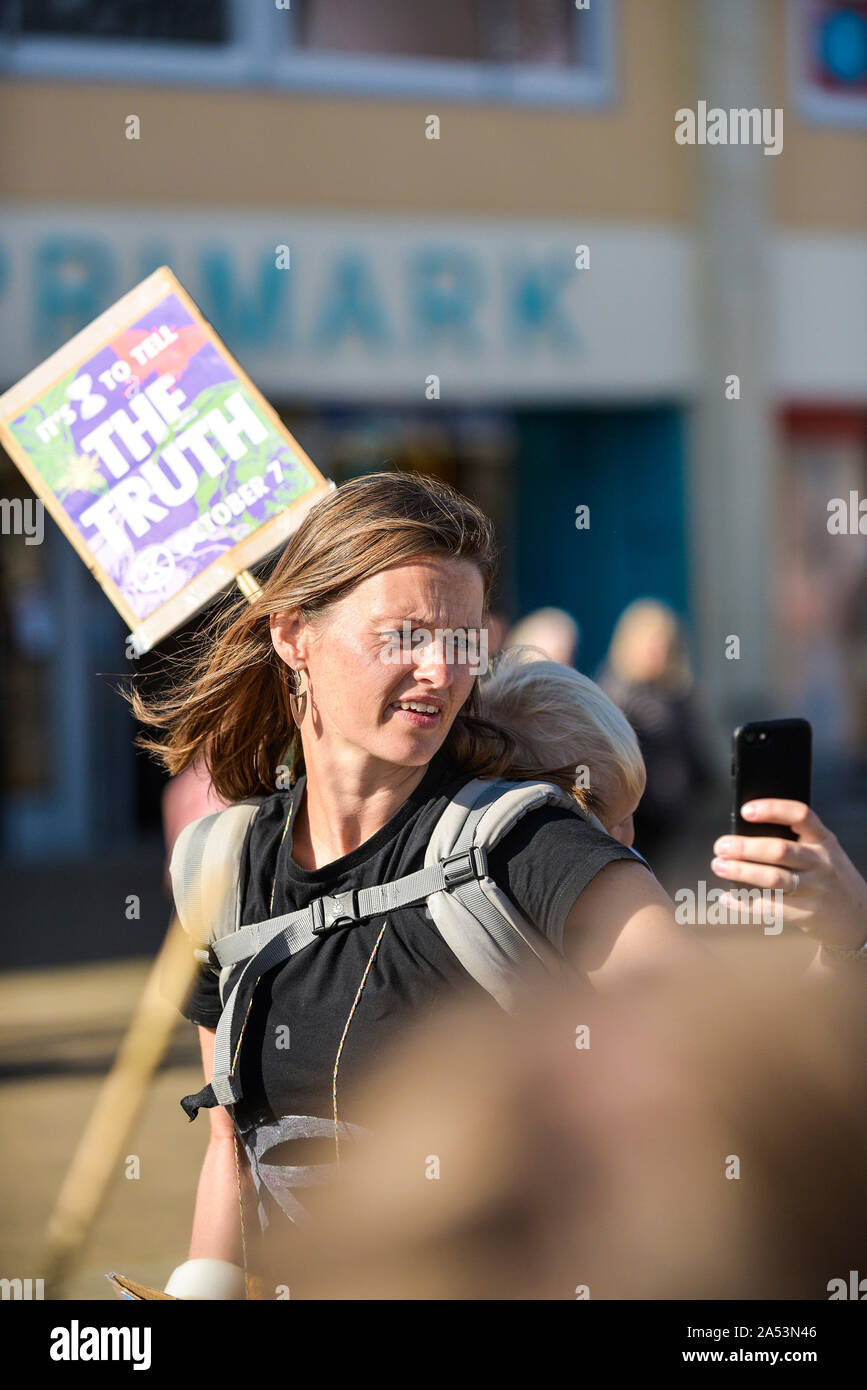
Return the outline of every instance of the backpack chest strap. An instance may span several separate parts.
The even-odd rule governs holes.
[[[433,893],[450,889],[487,875],[487,861],[484,849],[472,846],[465,850],[447,857],[435,864],[384,884],[317,898],[304,909],[240,927],[229,935],[215,940],[209,949],[223,968],[255,956],[274,938],[284,934],[291,952],[336,929],[404,907],[424,901]]]
[[[426,900],[429,895],[487,876],[486,851],[475,846],[467,851],[447,857],[433,865],[385,885],[317,899],[304,910],[251,925],[213,943],[211,949],[223,965],[247,958],[247,962],[225,1005],[215,1033],[213,1078],[199,1093],[182,1098],[181,1105],[192,1120],[200,1108],[236,1104],[243,1096],[236,1068],[238,1044],[243,1026],[240,1006],[248,983],[302,950],[329,931],[379,913]]]

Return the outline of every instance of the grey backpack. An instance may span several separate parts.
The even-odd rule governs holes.
[[[241,927],[240,864],[246,834],[264,798],[252,798],[191,822],[179,835],[171,857],[170,870],[178,918],[195,945],[195,955],[219,973],[223,1011],[216,1031],[213,1079],[205,1089],[181,1103],[192,1119],[200,1106],[232,1105],[242,1097],[236,1066],[243,1030],[242,1003],[260,976],[327,933],[408,905],[424,903],[439,933],[469,974],[508,1012],[517,1013],[534,965],[550,973],[563,971],[567,963],[536,927],[527,922],[488,874],[487,853],[529,812],[547,804],[565,807],[602,828],[596,817],[582,811],[568,794],[551,783],[469,780],[453,797],[433,829],[422,869],[383,884],[319,898],[303,909]],[[224,997],[230,972],[241,962],[247,962],[228,998]]]

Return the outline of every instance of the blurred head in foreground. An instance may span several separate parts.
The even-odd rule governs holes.
[[[292,1299],[827,1299],[829,1282],[863,1266],[867,1235],[863,1182],[867,1144],[867,1083],[863,1063],[867,1027],[859,1001],[793,987],[777,968],[776,952],[761,951],[725,968],[718,960],[701,976],[659,979],[643,974],[612,993],[578,1000],[558,990],[520,1023],[490,1011],[441,1015],[387,1062],[364,1098],[373,1137],[341,1157],[340,1180],[314,1193],[311,1225],[274,1240],[264,1286],[289,1285]]]

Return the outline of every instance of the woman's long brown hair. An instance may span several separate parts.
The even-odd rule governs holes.
[[[363,580],[389,566],[434,553],[475,563],[483,579],[485,611],[496,562],[492,524],[474,504],[437,478],[411,473],[376,473],[350,481],[315,504],[292,536],[261,592],[252,603],[242,600],[220,610],[206,623],[188,655],[177,659],[169,692],[149,698],[135,689],[125,692],[135,717],[152,732],[139,734],[135,741],[174,776],[197,759],[203,759],[215,791],[229,802],[274,792],[277,768],[288,755],[295,770],[300,766],[300,745],[289,703],[291,674],[271,643],[269,615],[296,610],[307,620],[321,615]],[[499,775],[509,761],[512,739],[478,714],[476,685],[453,725],[446,744],[463,768],[473,775]]]

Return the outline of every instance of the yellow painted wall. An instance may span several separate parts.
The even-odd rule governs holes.
[[[576,216],[683,223],[693,218],[698,153],[673,142],[675,109],[719,97],[701,89],[694,61],[693,0],[620,0],[617,30],[617,97],[611,106],[598,110],[457,104],[436,98],[415,102],[214,88],[16,80],[0,86],[0,196],[13,201],[60,200],[227,205],[439,215]],[[805,123],[798,115],[787,62],[786,0],[760,0],[768,6],[768,103],[785,110],[785,146],[781,157],[766,160],[771,208],[778,222],[793,229],[867,233],[867,131]],[[435,142],[424,139],[424,117],[432,110],[441,116],[443,138]],[[141,118],[141,141],[126,141],[123,119],[132,112]]]
[[[551,217],[577,215],[676,222],[689,218],[689,153],[673,143],[673,111],[688,95],[688,32],[683,18],[690,0],[620,0],[617,95],[613,106],[599,110],[460,105],[429,97],[419,102],[219,89],[12,81],[0,88],[0,127],[5,133],[0,160],[2,197],[16,200],[67,199],[265,206],[435,214],[496,214]],[[442,137],[438,143],[424,139],[424,116],[433,110],[442,118]],[[124,117],[132,112],[141,118],[141,141],[124,139]]]

